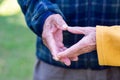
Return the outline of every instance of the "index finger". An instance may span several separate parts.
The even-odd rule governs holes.
[[[88,44],[87,43],[87,39],[88,41],[87,37],[85,37],[78,42],[69,48],[64,51],[59,53],[57,56],[58,58],[67,57],[75,57],[79,55],[84,53],[86,51],[84,50],[85,48]]]

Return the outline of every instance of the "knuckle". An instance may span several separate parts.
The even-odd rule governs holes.
[[[45,40],[46,39],[46,35],[43,31],[42,35],[42,39]]]
[[[62,17],[58,14],[55,14],[55,17]]]
[[[85,46],[89,46],[89,42],[87,41],[82,44]]]

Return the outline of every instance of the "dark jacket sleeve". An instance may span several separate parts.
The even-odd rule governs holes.
[[[60,10],[56,4],[51,2],[52,1],[46,0],[18,0],[18,2],[25,17],[26,22],[28,26],[36,35],[40,37],[42,33],[44,23],[46,19],[49,15],[55,14],[59,14],[63,16],[62,12]]]

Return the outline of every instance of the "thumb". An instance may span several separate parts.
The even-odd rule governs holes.
[[[81,27],[67,27],[67,30],[72,33],[75,34],[85,34],[85,30],[86,32],[85,28]]]
[[[48,47],[53,57],[53,59],[58,60],[57,55],[56,57],[56,53],[58,53],[58,50],[54,39],[52,34],[50,32],[48,35],[44,40],[46,43],[47,48]]]
[[[57,53],[57,56],[59,59],[63,57],[74,57],[84,53],[84,49],[87,44],[88,40],[88,36],[86,37],[84,37],[79,41],[75,44],[70,47],[64,51],[59,53],[58,55]]]

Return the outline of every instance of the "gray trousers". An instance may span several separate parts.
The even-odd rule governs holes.
[[[120,68],[112,68],[103,70],[99,70],[83,69],[74,70],[72,69],[66,69],[58,67],[53,66],[48,64],[41,61],[37,61],[36,65],[35,66],[34,76],[34,80],[120,80]]]

